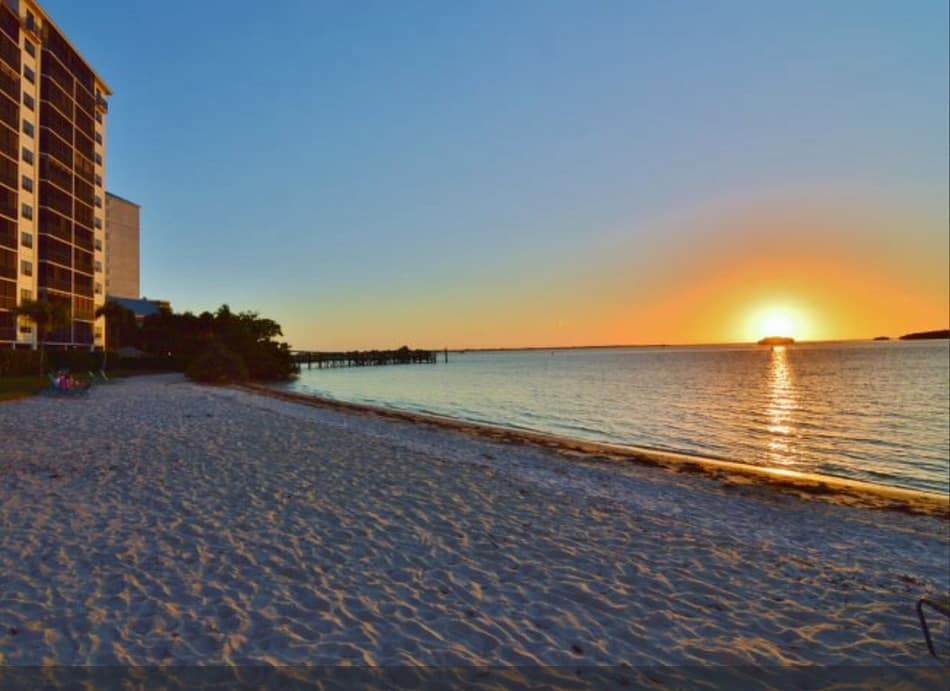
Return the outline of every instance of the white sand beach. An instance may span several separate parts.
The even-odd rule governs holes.
[[[598,463],[528,444],[503,443],[421,424],[303,406],[232,389],[199,387],[171,375],[139,378],[94,389],[86,400],[39,397],[0,406],[0,662],[7,665],[300,664],[417,665],[937,665],[927,652],[913,608],[918,597],[948,592],[947,519],[831,504],[659,468]]]

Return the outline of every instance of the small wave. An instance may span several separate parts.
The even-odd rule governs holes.
[[[519,430],[544,432],[638,448],[708,455],[762,466],[777,456],[769,445],[782,440],[782,456],[807,469],[832,468],[835,475],[861,479],[868,467],[876,470],[886,484],[918,486],[922,476],[931,488],[948,490],[950,420],[946,350],[922,351],[880,348],[863,344],[795,348],[787,363],[791,385],[774,389],[769,377],[770,355],[757,348],[728,350],[708,348],[617,351],[572,351],[556,363],[535,353],[480,353],[452,366],[436,368],[364,368],[356,378],[341,368],[334,377],[303,377],[296,389],[333,400],[352,401]],[[777,436],[768,429],[779,426],[788,433]]]

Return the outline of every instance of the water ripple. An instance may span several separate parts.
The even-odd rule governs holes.
[[[368,402],[500,425],[540,430],[585,439],[722,457],[760,465],[774,465],[912,488],[947,491],[950,450],[950,363],[947,341],[811,345],[772,350],[739,347],[594,350],[472,353],[451,357],[448,365],[304,371],[292,388],[344,400]]]

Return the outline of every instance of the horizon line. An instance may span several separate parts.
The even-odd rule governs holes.
[[[738,346],[757,346],[768,347],[753,341],[724,341],[720,342],[696,342],[644,343],[587,345],[544,345],[522,346],[441,347],[437,348],[418,348],[422,350],[430,350],[434,352],[449,352],[453,353],[472,352],[490,352],[544,350],[620,349],[637,348],[709,347]],[[842,338],[803,340],[796,340],[792,345],[873,342],[883,339],[890,341],[900,341],[904,336],[922,332],[909,332],[901,336],[882,336],[862,338]],[[342,352],[370,350],[388,350],[384,348],[373,348],[365,349],[352,348],[332,350],[325,350],[317,348],[296,348],[291,346],[290,350],[305,352]],[[944,336],[928,340],[947,340]]]
[[[750,346],[764,345],[754,341],[723,341],[719,342],[669,342],[589,345],[534,346],[441,348],[450,352],[473,351],[554,350],[597,349],[650,348],[693,347]],[[890,337],[880,337],[856,338],[840,338],[805,340],[796,340],[790,345],[861,342],[873,342],[883,338],[892,341],[901,340],[902,336]],[[947,340],[942,338],[932,340]]]

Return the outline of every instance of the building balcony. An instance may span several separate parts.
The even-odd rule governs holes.
[[[41,42],[42,39],[41,26],[32,15],[27,15],[22,21],[22,27],[24,31],[32,36],[37,42]]]

